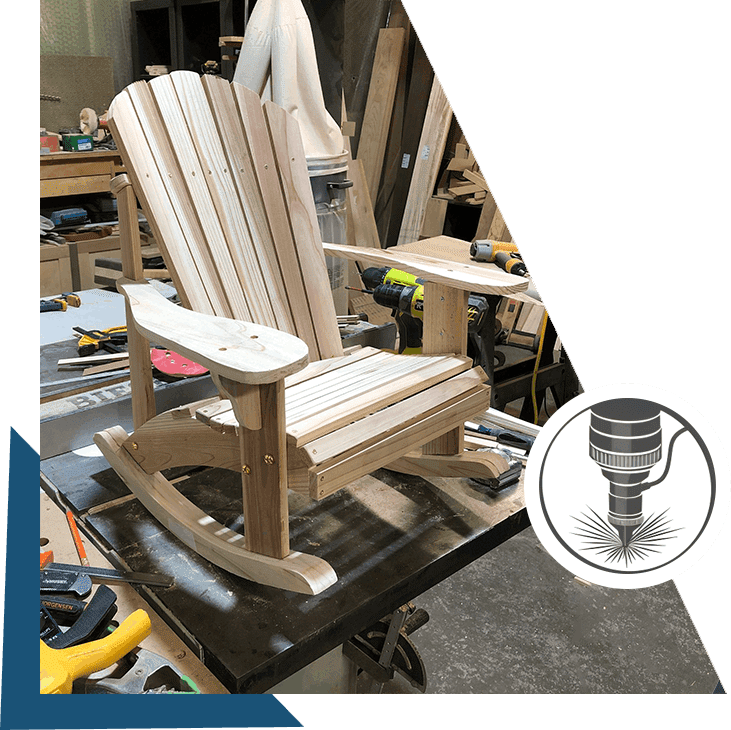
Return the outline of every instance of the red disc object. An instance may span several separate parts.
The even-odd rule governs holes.
[[[206,374],[208,369],[172,351],[164,349],[151,349],[151,360],[154,367],[163,373],[173,376],[182,377],[188,377]]]

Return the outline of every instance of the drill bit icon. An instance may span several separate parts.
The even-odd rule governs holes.
[[[609,482],[608,512],[606,521],[592,510],[591,514],[576,518],[582,526],[577,534],[588,540],[589,549],[601,553],[611,562],[622,560],[627,564],[656,552],[679,530],[669,528],[671,521],[666,516],[667,512],[645,519],[643,512],[643,493],[665,479],[669,471],[675,439],[688,429],[683,427],[673,435],[668,445],[664,473],[656,481],[646,482],[652,468],[662,460],[663,444],[660,406],[650,401],[626,398],[602,402],[591,407],[589,446],[589,454]]]
[[[662,458],[662,446],[661,407],[652,402],[638,399],[617,399],[596,404],[591,409],[589,452],[591,457],[600,467],[605,478],[609,479],[609,508],[607,520],[616,530],[622,545],[626,547],[630,543],[633,533],[643,523],[642,494],[651,485],[643,484],[648,477],[651,469]]]

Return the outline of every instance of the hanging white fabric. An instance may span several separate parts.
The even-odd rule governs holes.
[[[299,121],[307,160],[341,157],[343,153],[343,140],[340,128],[326,109],[320,81],[312,31],[307,14],[300,0],[258,0],[248,22],[235,73],[234,80],[259,94],[263,101],[270,99],[293,115]]]

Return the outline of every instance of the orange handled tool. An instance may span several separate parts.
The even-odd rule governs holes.
[[[72,512],[68,509],[66,516],[72,536],[81,564],[88,567],[90,565],[75,521]]]
[[[70,694],[74,680],[109,667],[118,661],[138,645],[152,631],[149,617],[143,609],[134,612],[111,634],[105,638],[68,648],[55,650],[49,647],[41,640],[40,645],[40,694]]]

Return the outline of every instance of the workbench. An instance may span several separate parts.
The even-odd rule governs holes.
[[[137,501],[91,442],[92,433],[78,420],[79,416],[99,430],[130,419],[121,412],[122,396],[116,408],[106,404],[91,412],[62,414],[41,429],[41,486],[61,508],[72,510],[84,535],[119,569],[173,575],[176,583],[168,589],[138,587],[139,593],[224,687],[231,693],[283,691],[280,683],[326,655],[339,654],[341,645],[359,632],[414,598],[529,526],[521,483],[496,493],[464,479],[422,478],[379,470],[319,502],[289,492],[291,549],[316,554],[332,565],[340,580],[318,596],[307,596],[254,584],[217,568],[185,546]],[[241,475],[218,469],[180,468],[164,473],[189,498],[219,522],[234,530],[241,522]],[[87,312],[100,328],[118,320],[118,295],[112,294],[109,302],[97,301],[91,292],[81,292],[82,309],[44,315],[41,340],[49,350],[48,361],[67,356],[63,339],[71,326]],[[190,388],[210,388],[210,378],[202,378],[160,389],[167,399],[179,387],[181,403],[196,399]],[[52,426],[55,431],[72,431],[83,439],[64,437],[68,448],[44,449],[45,429]],[[43,334],[53,326],[62,327],[54,334]],[[413,638],[418,648],[418,631]]]
[[[330,563],[341,579],[319,596],[307,596],[254,584],[219,569],[189,549],[148,513],[100,456],[82,456],[71,452],[41,461],[42,485],[48,494],[72,508],[82,530],[119,569],[174,575],[176,584],[168,589],[140,587],[139,591],[230,693],[264,692],[347,641],[353,635],[435,585],[528,526],[521,484],[495,493],[462,479],[425,479],[380,470],[317,503],[290,492],[290,532],[293,550],[312,552]],[[178,489],[218,521],[234,529],[240,522],[241,479],[238,474],[217,469],[178,470],[165,476],[178,479]]]
[[[106,150],[87,152],[59,152],[40,156],[40,197],[42,198],[110,192],[111,178],[125,170],[118,151]]]

